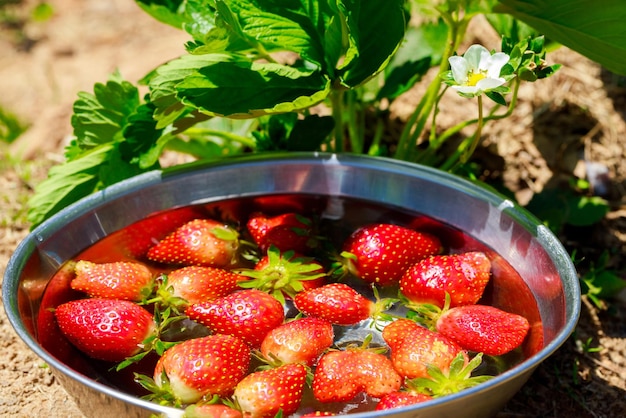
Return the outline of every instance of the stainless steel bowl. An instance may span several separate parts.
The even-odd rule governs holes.
[[[457,177],[430,168],[389,159],[318,153],[291,153],[276,155],[255,155],[146,173],[88,197],[67,208],[35,229],[19,246],[7,266],[3,284],[3,301],[10,322],[26,344],[46,362],[87,416],[148,416],[153,413],[180,417],[181,411],[156,405],[102,383],[97,375],[76,366],[72,367],[56,358],[38,342],[36,320],[44,288],[61,265],[81,251],[116,231],[151,214],[172,208],[221,201],[225,199],[287,193],[363,200],[388,205],[401,210],[420,213],[441,221],[470,235],[496,251],[499,257],[519,273],[531,298],[517,298],[514,288],[494,292],[494,298],[519,310],[532,306],[538,314],[526,347],[528,358],[513,368],[474,388],[426,403],[393,410],[355,414],[355,418],[384,416],[405,417],[487,417],[496,414],[527,380],[535,368],[561,345],[574,329],[580,311],[580,291],[576,273],[568,255],[553,234],[534,217],[511,201]]]

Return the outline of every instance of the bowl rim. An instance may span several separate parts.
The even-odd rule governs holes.
[[[581,307],[581,292],[575,268],[561,242],[536,217],[516,203],[486,185],[478,185],[458,176],[430,167],[385,157],[376,157],[353,154],[339,154],[319,152],[281,152],[277,153],[250,154],[190,163],[169,168],[147,172],[108,187],[84,198],[63,209],[35,228],[18,244],[6,267],[2,287],[2,301],[9,321],[17,334],[33,352],[53,368],[70,378],[109,396],[144,409],[159,412],[167,412],[169,417],[183,412],[179,409],[162,406],[139,398],[93,380],[60,362],[39,345],[34,337],[25,329],[17,307],[18,285],[12,278],[20,277],[26,261],[34,252],[38,243],[61,228],[69,220],[87,213],[108,202],[146,187],[154,186],[176,177],[203,170],[214,170],[224,167],[266,164],[271,162],[296,164],[304,161],[321,164],[365,165],[384,170],[402,171],[414,175],[418,172],[425,180],[441,182],[459,189],[495,206],[505,208],[508,215],[527,230],[536,228],[542,247],[550,246],[552,253],[550,257],[560,274],[560,279],[564,287],[567,317],[563,327],[548,344],[532,356],[512,368],[477,386],[421,404],[417,404],[399,408],[398,412],[408,413],[465,398],[501,385],[525,372],[529,376],[540,363],[550,356],[567,340],[577,324]],[[353,413],[355,417],[376,417],[390,414],[388,410]]]

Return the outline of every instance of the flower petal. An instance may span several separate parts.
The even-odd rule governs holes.
[[[451,69],[453,77],[456,83],[460,84],[464,84],[467,79],[468,70],[469,72],[468,64],[465,58],[458,56],[453,56],[448,59]]]
[[[463,94],[467,94],[474,95],[479,93],[479,89],[478,86],[458,85],[460,86],[451,86],[451,89],[452,88],[458,92]]]
[[[477,83],[476,86],[479,91],[486,91],[491,90],[504,84],[505,80],[502,78],[484,78]]]
[[[476,70],[480,69],[481,62],[486,56],[490,56],[489,52],[486,48],[481,45],[477,44],[472,44],[467,50],[463,56],[467,60],[468,66],[468,70]]]
[[[499,78],[501,70],[504,65],[507,64],[510,58],[507,54],[500,52],[490,56],[488,61],[487,76],[489,78]]]

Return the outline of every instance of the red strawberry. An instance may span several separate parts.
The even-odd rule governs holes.
[[[270,331],[264,339],[261,345],[261,352],[264,357],[270,361],[276,359],[285,364],[292,363],[302,363],[308,366],[312,366],[319,356],[329,347],[333,344],[334,336],[333,328],[331,323],[323,319],[308,317],[304,317],[286,323]]]
[[[229,267],[236,264],[239,244],[237,231],[229,226],[217,221],[209,219],[195,219],[181,226],[150,249],[147,254],[149,260],[168,264],[201,265],[219,267]]]
[[[143,257],[150,248],[181,225],[199,217],[199,212],[196,208],[190,207],[175,209],[148,217],[129,226],[120,231],[122,246],[128,251],[129,255],[136,258]]]
[[[522,316],[507,312],[491,306],[483,305],[470,305],[452,308],[441,315],[437,321],[436,326],[439,332],[465,349],[476,352],[481,352],[487,355],[497,356],[507,353],[520,346],[524,340],[530,328],[528,320]]]
[[[222,396],[230,395],[239,381],[245,376],[248,371],[251,356],[250,349],[244,341],[234,336],[219,334],[187,340],[166,350],[157,363],[154,372],[154,384],[164,392],[171,396],[175,405],[195,403],[205,396],[215,395]]]
[[[251,346],[256,348],[260,347],[261,343],[269,331],[284,323],[284,309],[282,304],[274,297],[264,292],[254,289],[245,289],[214,300],[191,305],[186,309],[186,313],[191,319],[204,325],[216,333],[238,336]]]
[[[384,299],[374,302],[368,299],[346,284],[342,283],[331,283],[320,287],[304,291],[297,294],[294,299],[295,306],[301,312],[308,316],[321,318],[337,325],[354,325],[366,319],[371,318],[375,320],[383,316],[383,311],[390,307],[393,300],[389,299]]]
[[[208,404],[198,403],[188,406],[185,410],[183,416],[186,418],[243,418],[243,415],[240,411],[223,404]]]
[[[142,351],[141,343],[148,338],[154,336],[156,329],[152,314],[142,307],[132,302],[123,300],[96,298],[69,301],[57,307],[55,313],[58,325],[65,336],[80,350],[92,358],[114,362],[122,361]]]
[[[469,252],[460,254],[432,256],[410,267],[403,276],[400,282],[400,291],[409,301],[418,304],[432,304],[441,308],[445,305],[446,292],[450,297],[450,307],[476,304],[481,297],[490,278],[491,263],[483,252]]]
[[[306,253],[317,246],[317,243],[313,233],[313,223],[310,218],[291,212],[275,216],[269,217],[262,213],[256,213],[252,214],[247,223],[247,227],[253,239],[262,251],[267,251],[272,245],[278,248],[282,252],[292,250],[299,253]]]
[[[113,299],[121,299],[133,301],[140,301],[149,296],[153,289],[154,282],[152,272],[144,265],[137,262],[122,262],[102,263],[98,264],[83,260],[76,262],[75,271],[76,277],[72,280],[71,285],[72,289],[84,292],[93,297],[97,297]]]
[[[346,258],[348,265],[348,270],[356,276],[369,283],[375,283],[382,286],[394,284],[398,282],[404,273],[410,266],[427,257],[441,252],[442,248],[440,240],[432,235],[392,224],[374,224],[360,227],[344,242],[342,255]]]
[[[432,396],[412,391],[396,391],[383,396],[376,405],[375,410],[383,410],[392,409],[424,402],[434,399]]]
[[[363,392],[373,397],[380,397],[399,390],[402,384],[402,378],[395,370],[390,360],[382,353],[361,348],[342,351],[330,351],[322,356],[315,370],[312,387],[313,393],[316,399],[321,402],[346,402],[351,400],[358,394]]]
[[[244,288],[255,288],[270,293],[284,304],[285,296],[292,298],[298,293],[306,289],[318,287],[326,282],[326,274],[323,266],[312,258],[300,256],[291,250],[281,254],[277,247],[271,246],[267,253],[255,266],[254,270],[240,270],[239,273],[252,279],[238,284]]]
[[[186,307],[189,305],[203,302],[226,296],[239,288],[238,283],[248,279],[246,277],[224,269],[220,268],[204,266],[189,266],[171,271],[157,291],[159,298],[164,301],[166,305],[170,305]]]
[[[436,332],[427,329],[408,319],[399,319],[386,326],[383,330],[382,336],[391,349],[391,360],[397,372],[404,377],[411,379],[418,377],[428,377],[428,366],[438,367],[444,373],[450,369],[450,365],[457,355],[462,354],[466,360],[468,356],[460,346]]]
[[[237,384],[233,397],[246,418],[273,418],[282,410],[282,416],[288,416],[296,412],[300,405],[302,398],[307,376],[307,368],[301,364],[286,364],[276,368],[255,372],[248,375]]]

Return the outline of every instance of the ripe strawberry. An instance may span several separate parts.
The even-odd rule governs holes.
[[[487,355],[498,356],[509,352],[520,346],[524,340],[530,328],[528,320],[522,316],[507,312],[492,306],[482,305],[471,305],[452,308],[441,315],[437,321],[436,327],[439,332],[468,351],[481,352]]]
[[[281,254],[277,247],[271,246],[266,255],[260,259],[253,270],[240,270],[239,273],[252,279],[245,282],[241,282],[239,286],[245,288],[255,288],[271,294],[283,303],[285,302],[285,296],[292,298],[298,293],[308,288],[318,287],[326,282],[326,274],[323,266],[312,258],[300,256],[291,250]]]
[[[270,361],[276,359],[285,364],[292,363],[301,363],[311,367],[321,354],[329,347],[333,344],[334,336],[333,328],[331,323],[323,319],[310,317],[303,317],[286,323],[275,328],[268,333],[262,342],[261,347],[261,353],[265,359]]]
[[[164,399],[168,400],[175,405],[195,403],[205,396],[215,395],[220,396],[227,396],[231,394],[239,381],[245,376],[248,371],[251,356],[249,347],[241,339],[228,335],[217,334],[209,336],[187,340],[168,349],[158,361],[154,371],[154,383],[162,392],[156,394]],[[147,387],[154,391],[154,387]],[[163,394],[169,394],[169,398]]]
[[[153,320],[152,314],[142,307],[130,301],[99,298],[91,298],[70,301],[61,305],[56,308],[55,314],[59,327],[68,340],[80,350],[92,358],[114,362],[122,361],[142,351],[142,343],[156,333],[156,326]]]
[[[243,418],[243,414],[240,411],[223,404],[200,403],[196,403],[185,408],[183,416],[186,418]]]
[[[291,250],[300,253],[306,253],[317,246],[313,231],[313,223],[311,219],[293,212],[282,214],[277,216],[269,217],[262,213],[252,213],[247,223],[247,227],[253,239],[262,251],[267,251],[271,246],[275,246],[282,252]]]
[[[149,296],[152,291],[154,283],[152,272],[143,264],[136,262],[93,263],[89,261],[81,260],[76,263],[75,270],[76,277],[72,280],[71,285],[72,289],[84,292],[92,297],[97,297],[113,299],[120,299],[139,302]]]
[[[159,241],[176,229],[182,225],[200,216],[199,212],[196,208],[190,207],[183,207],[148,217],[125,228],[120,231],[121,237],[121,246],[126,249],[128,253],[131,257],[138,258],[145,256],[146,252]]]
[[[450,297],[450,307],[476,304],[481,297],[490,278],[491,263],[483,252],[469,252],[460,254],[432,256],[410,267],[403,276],[400,282],[400,291],[409,301],[415,304],[431,304],[441,308],[445,305],[446,292]]]
[[[283,305],[274,297],[264,292],[254,289],[244,289],[221,298],[191,305],[186,309],[186,313],[189,318],[210,328],[213,332],[237,336],[254,348],[258,348],[269,331],[282,324],[285,318]]]
[[[396,391],[383,396],[376,405],[375,410],[383,410],[392,409],[424,402],[434,399],[429,395],[417,392],[409,391]]]
[[[391,285],[397,283],[405,272],[410,266],[427,257],[441,252],[442,248],[440,240],[433,235],[391,224],[374,224],[360,227],[344,242],[342,256],[346,257],[348,270],[356,276],[369,283],[373,283],[383,286]]]
[[[362,348],[349,348],[344,351],[329,351],[321,357],[314,374],[312,388],[315,398],[321,402],[346,402],[351,400],[358,394],[363,392],[373,397],[380,397],[399,390],[402,384],[402,378],[395,370],[390,360],[383,353]]]
[[[163,301],[166,305],[185,308],[189,305],[203,302],[226,296],[239,288],[238,283],[248,278],[231,271],[220,268],[205,266],[188,266],[171,271],[166,275],[161,285],[157,290],[157,296],[158,300],[152,300],[152,302]]]
[[[298,293],[294,299],[294,304],[298,310],[308,316],[324,319],[336,325],[353,325],[370,318],[375,321],[388,318],[385,312],[397,300],[393,299],[379,299],[375,302],[368,299],[346,284],[342,283],[331,283],[323,286]]]
[[[301,364],[287,364],[278,367],[251,373],[239,382],[234,390],[233,397],[246,418],[272,418],[282,411],[282,416],[288,416],[296,412],[300,405],[307,376],[307,368]]]
[[[215,220],[207,219],[195,219],[181,226],[150,249],[147,254],[147,258],[153,261],[169,264],[196,265],[201,265],[217,267],[229,267],[236,264],[239,244],[237,231],[231,227]]]
[[[436,332],[427,329],[408,319],[399,319],[386,326],[381,334],[391,350],[391,360],[396,371],[402,376],[410,379],[418,377],[428,377],[428,366],[438,367],[444,373],[450,369],[450,364],[459,353],[467,360],[467,355],[462,348],[452,341]]]

